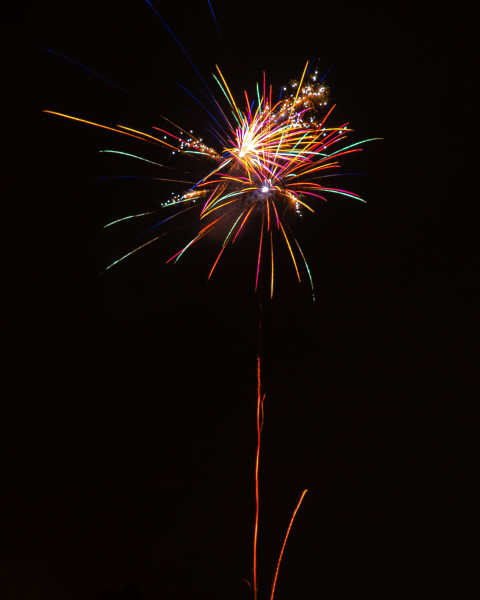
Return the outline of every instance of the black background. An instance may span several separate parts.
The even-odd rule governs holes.
[[[5,343],[2,411],[0,591],[5,599],[250,599],[246,578],[251,578],[257,344],[259,295],[254,293],[256,237],[244,236],[206,282],[219,240],[199,244],[175,266],[164,264],[194,230],[192,222],[103,274],[104,267],[135,245],[146,225],[138,222],[103,231],[104,222],[154,206],[172,191],[171,185],[143,180],[97,180],[104,175],[159,175],[158,170],[97,151],[114,148],[165,161],[161,151],[118,135],[42,113],[43,108],[113,125],[118,123],[147,131],[165,115],[203,134],[202,111],[175,81],[197,93],[202,83],[166,29],[144,1],[24,2],[4,20],[4,131],[10,132],[4,145],[3,244],[4,256],[2,337]],[[477,73],[474,38],[479,15],[476,2],[365,3],[345,2],[213,2],[223,39],[218,34],[206,1],[155,4],[210,85],[214,65],[219,64],[237,97],[265,74],[275,89],[300,75],[306,61],[318,56],[336,107],[332,120],[353,126],[352,140],[382,136],[345,162],[343,186],[362,195],[368,204],[335,197],[294,226],[313,272],[317,301],[313,304],[307,283],[299,286],[287,254],[279,250],[275,299],[263,303],[262,372],[266,411],[261,471],[262,499],[259,569],[261,599],[267,597],[282,539],[302,488],[310,489],[291,532],[275,598],[466,599],[478,597],[478,501],[477,340],[478,330],[475,132]],[[88,72],[40,47],[49,48],[85,65],[135,96],[137,100]]]

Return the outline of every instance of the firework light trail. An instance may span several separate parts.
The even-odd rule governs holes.
[[[315,299],[311,272],[302,249],[291,228],[292,219],[314,210],[319,201],[326,201],[331,193],[363,201],[355,192],[323,185],[323,179],[339,172],[341,157],[361,150],[361,144],[378,138],[349,143],[345,140],[351,131],[348,124],[330,125],[333,107],[329,107],[329,91],[322,77],[307,62],[299,79],[281,88],[274,98],[273,86],[267,85],[265,73],[251,98],[246,90],[241,103],[236,99],[219,67],[212,76],[218,88],[218,98],[213,94],[193,62],[173,32],[152,4],[146,1],[175,40],[201,80],[206,92],[207,101],[203,103],[188,90],[184,89],[209,115],[204,127],[215,144],[204,142],[202,138],[164,116],[162,126],[155,126],[148,132],[121,125],[105,124],[49,110],[43,112],[93,126],[155,146],[164,156],[145,157],[122,149],[108,149],[100,152],[131,158],[158,167],[165,176],[147,179],[183,185],[183,191],[172,196],[153,209],[116,218],[104,227],[109,227],[132,219],[155,218],[144,233],[142,242],[107,266],[107,270],[163,237],[168,231],[159,232],[158,228],[185,213],[197,212],[198,228],[197,234],[166,261],[175,263],[196,243],[215,232],[220,232],[222,241],[208,273],[210,278],[228,247],[233,246],[242,232],[251,231],[259,242],[254,274],[255,290],[259,289],[262,276],[268,277],[268,295],[273,298],[276,248],[279,242],[287,248],[298,280],[307,275]],[[259,472],[264,396],[261,387],[261,359],[259,350],[257,358],[257,437],[255,467],[255,514],[253,538],[253,569],[251,586],[254,600],[258,598],[257,552],[259,522]],[[281,548],[272,586],[270,600],[274,598],[279,569],[293,522],[307,491],[303,490],[292,516]],[[200,178],[186,177],[185,169],[175,168],[175,160],[182,156],[201,163]],[[44,49],[79,66],[131,96],[131,94],[92,70],[52,50]],[[207,1],[221,40],[221,34],[212,5]],[[158,220],[156,214],[169,209],[169,215]],[[146,178],[141,175],[122,175],[117,177]],[[260,301],[259,341],[261,337],[261,293]]]
[[[206,144],[202,138],[163,117],[166,125],[153,127],[150,133],[122,125],[107,125],[53,111],[45,112],[96,127],[156,146],[158,150],[167,151],[170,159],[180,156],[202,161],[204,175],[199,180],[176,177],[172,159],[167,167],[163,162],[121,150],[103,150],[104,153],[120,155],[151,164],[163,170],[168,169],[168,176],[150,178],[185,185],[184,191],[164,201],[158,209],[130,214],[114,220],[107,227],[129,220],[147,217],[169,208],[174,212],[156,222],[145,233],[156,232],[151,237],[109,265],[109,269],[143,248],[162,238],[166,232],[158,234],[158,227],[189,211],[196,210],[200,230],[166,262],[177,262],[191,247],[215,230],[223,232],[223,240],[208,273],[211,277],[227,247],[234,245],[242,231],[253,230],[258,240],[258,251],[255,270],[255,290],[257,290],[262,272],[269,275],[269,296],[274,296],[274,248],[279,241],[286,245],[298,280],[306,273],[313,291],[312,277],[304,254],[290,227],[291,217],[314,211],[315,202],[326,201],[329,194],[338,194],[357,200],[364,200],[353,192],[324,185],[322,179],[340,167],[340,157],[362,150],[359,145],[370,140],[349,143],[345,141],[351,130],[347,123],[333,126],[328,123],[334,107],[328,108],[328,89],[315,69],[309,74],[307,62],[299,79],[282,88],[279,99],[274,103],[272,86],[267,87],[265,74],[261,85],[256,85],[256,96],[252,101],[245,90],[243,109],[236,101],[220,69],[213,76],[221,93],[220,100],[214,97],[208,98],[215,109],[215,116],[203,105],[213,121],[207,126],[219,144],[218,148]],[[256,503],[254,527],[252,588],[254,600],[258,597],[257,552],[259,517],[259,466],[264,396],[261,391],[260,352],[258,356],[257,443],[255,467],[255,491]],[[280,554],[271,593],[273,599],[280,564],[292,524],[306,491],[304,491],[292,517]]]
[[[150,230],[188,209],[198,209],[199,232],[166,261],[175,263],[195,244],[214,230],[222,231],[224,236],[208,274],[210,279],[226,249],[234,244],[243,230],[257,228],[258,250],[255,272],[255,289],[257,289],[261,272],[268,272],[270,297],[274,289],[274,248],[279,240],[286,245],[298,280],[306,274],[313,290],[311,273],[303,252],[290,227],[291,217],[314,211],[315,202],[327,200],[327,195],[336,194],[363,201],[361,197],[353,192],[324,185],[322,179],[340,167],[340,157],[362,150],[359,145],[372,140],[350,143],[345,141],[350,131],[348,123],[332,126],[328,122],[334,107],[327,109],[328,89],[322,80],[318,81],[318,71],[308,72],[308,62],[299,80],[281,89],[280,99],[274,102],[272,86],[267,86],[264,73],[262,84],[256,86],[256,97],[251,100],[247,92],[241,107],[234,97],[220,69],[213,76],[220,91],[220,99],[213,97],[209,99],[217,114],[208,111],[213,120],[206,126],[220,144],[218,148],[208,145],[199,137],[163,117],[167,125],[152,128],[150,133],[120,125],[107,125],[52,111],[45,112],[94,126],[155,145],[169,152],[172,158],[183,155],[203,162],[204,175],[200,180],[171,177],[153,177],[151,179],[185,184],[187,189],[162,203],[160,210],[169,207],[182,209],[172,216],[157,223]],[[161,166],[158,162],[117,150],[112,152]],[[128,215],[109,224],[153,214],[156,210],[145,213]],[[146,245],[142,244],[107,267],[112,267]]]

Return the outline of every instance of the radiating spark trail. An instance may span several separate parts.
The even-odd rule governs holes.
[[[217,20],[216,16],[211,3],[210,0],[207,0],[210,8],[211,13],[213,17],[216,27],[220,40],[221,41],[223,42],[222,36]]]
[[[55,55],[75,65],[97,77],[116,88],[133,99],[141,103],[143,103],[140,99],[133,95],[129,92],[115,83],[93,70],[78,62],[60,53],[46,47],[40,46],[39,48]]]
[[[105,271],[109,270],[109,269],[128,257],[130,256],[139,250],[151,244],[165,235],[167,234],[163,233],[162,234],[152,239],[128,253],[116,260],[105,268]]]
[[[114,154],[121,155],[137,159],[144,162],[163,168],[175,170],[171,168],[173,167],[169,167],[165,165],[145,158],[140,156],[129,153],[116,150],[101,150],[98,152],[103,153],[110,153]]]
[[[164,26],[173,38],[193,68],[204,85],[208,90],[208,87],[203,77],[193,61],[177,37],[157,10],[149,0],[145,0],[146,2],[151,8],[160,20]]]

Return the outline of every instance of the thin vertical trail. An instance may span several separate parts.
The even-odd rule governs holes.
[[[253,600],[258,600],[258,571],[257,558],[259,519],[260,495],[259,476],[261,437],[264,421],[264,405],[265,395],[262,391],[261,368],[262,346],[262,277],[260,277],[259,294],[259,324],[258,337],[257,360],[257,390],[256,413],[257,442],[256,447],[255,474],[255,515],[253,541],[253,585],[251,586],[253,593]],[[276,585],[279,571],[288,538],[298,511],[308,490],[304,489],[291,517],[281,549],[277,564],[271,591],[270,600],[274,600]]]
[[[256,505],[254,531],[253,573],[253,582],[254,600],[257,600],[258,596],[257,569],[257,548],[258,536],[259,514],[259,466],[261,439],[261,435],[263,424],[263,408],[264,396],[262,396],[261,387],[261,358],[259,354],[257,357],[257,444],[255,468],[255,495]]]
[[[257,562],[258,529],[259,523],[259,466],[260,458],[261,436],[264,418],[263,406],[265,397],[262,393],[261,382],[261,344],[262,322],[262,309],[261,296],[260,294],[259,315],[259,331],[257,357],[257,395],[256,416],[257,438],[255,469],[255,517],[254,528],[253,551],[253,588],[254,600],[258,599]]]

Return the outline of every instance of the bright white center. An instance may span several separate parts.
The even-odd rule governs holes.
[[[261,190],[263,193],[267,193],[269,190],[270,189],[266,186],[263,186],[261,189]]]

